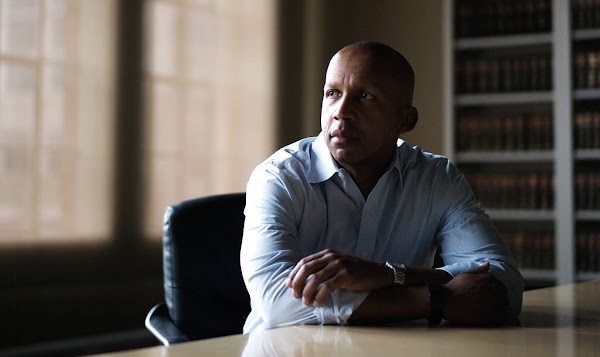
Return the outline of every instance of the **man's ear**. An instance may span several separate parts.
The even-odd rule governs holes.
[[[414,129],[414,128],[418,121],[418,112],[416,108],[412,106],[410,106],[405,110],[404,114],[404,118],[400,124],[400,134],[403,134],[409,132]]]

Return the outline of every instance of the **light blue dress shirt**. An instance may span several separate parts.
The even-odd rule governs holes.
[[[285,280],[300,258],[328,248],[376,262],[389,261],[428,268],[432,266],[436,245],[440,245],[445,270],[453,276],[474,269],[486,261],[490,261],[492,274],[507,287],[509,294],[508,313],[515,318],[521,310],[523,281],[509,250],[483,210],[462,174],[444,157],[424,152],[399,140],[397,154],[366,200],[346,170],[339,167],[330,154],[321,133],[318,137],[306,138],[279,150],[254,170],[247,185],[246,219],[240,257],[243,277],[250,295],[252,308],[244,327],[244,333],[289,325],[306,324],[344,324],[369,293],[337,289],[321,307],[304,306],[285,285]]]

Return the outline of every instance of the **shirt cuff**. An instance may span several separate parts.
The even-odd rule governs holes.
[[[335,289],[331,296],[327,301],[325,305],[315,308],[315,316],[320,324],[328,324],[345,325],[352,314],[362,303],[370,292],[357,292],[340,289]]]
[[[503,284],[507,288],[508,300],[507,312],[510,319],[515,319],[521,311],[522,303],[523,283],[523,279],[517,269],[512,268],[512,266],[505,263],[494,261],[490,261],[490,273]],[[449,273],[454,277],[459,274],[470,271],[480,266],[482,263],[471,261],[465,261],[438,268]]]
[[[453,278],[460,274],[466,272],[473,270],[481,266],[482,263],[479,263],[475,261],[462,261],[457,263],[456,263],[438,268],[438,269],[443,270],[449,273]]]

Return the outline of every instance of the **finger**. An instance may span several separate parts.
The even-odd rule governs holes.
[[[295,275],[291,283],[292,293],[294,297],[307,296],[305,292],[308,286],[309,293],[315,290],[318,285],[323,279],[314,276],[315,274],[321,272],[327,265],[327,260],[324,256],[302,264]]]
[[[338,255],[335,251],[326,248],[325,250],[307,257],[302,260],[299,264],[298,268],[293,277],[291,282],[291,286],[294,291],[293,293],[295,297],[299,297],[308,282],[310,276],[326,267],[329,262],[336,259]],[[318,283],[321,280],[317,279]]]
[[[313,306],[318,307],[323,305],[327,300],[335,288],[338,275],[334,276],[325,282],[321,284],[317,292],[314,297]]]
[[[323,268],[311,275],[310,279],[308,279],[306,283],[302,292],[303,302],[304,304],[309,305],[313,304],[313,302],[318,290],[322,289],[322,284],[328,281],[337,274],[337,270],[333,268],[330,264],[326,264]]]
[[[314,255],[311,255],[306,257],[299,260],[294,267],[288,276],[286,280],[286,284],[288,287],[292,287],[292,283],[295,278],[298,271],[305,263],[312,260]]]
[[[303,265],[311,261],[319,258],[326,254],[327,250],[324,250],[305,257],[298,262],[292,270],[286,280],[286,286],[291,287],[292,287],[292,283],[294,280],[298,272]]]

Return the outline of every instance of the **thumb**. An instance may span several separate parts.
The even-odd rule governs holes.
[[[483,264],[476,268],[470,271],[470,273],[486,273],[489,271],[490,265],[487,261],[483,263]]]

